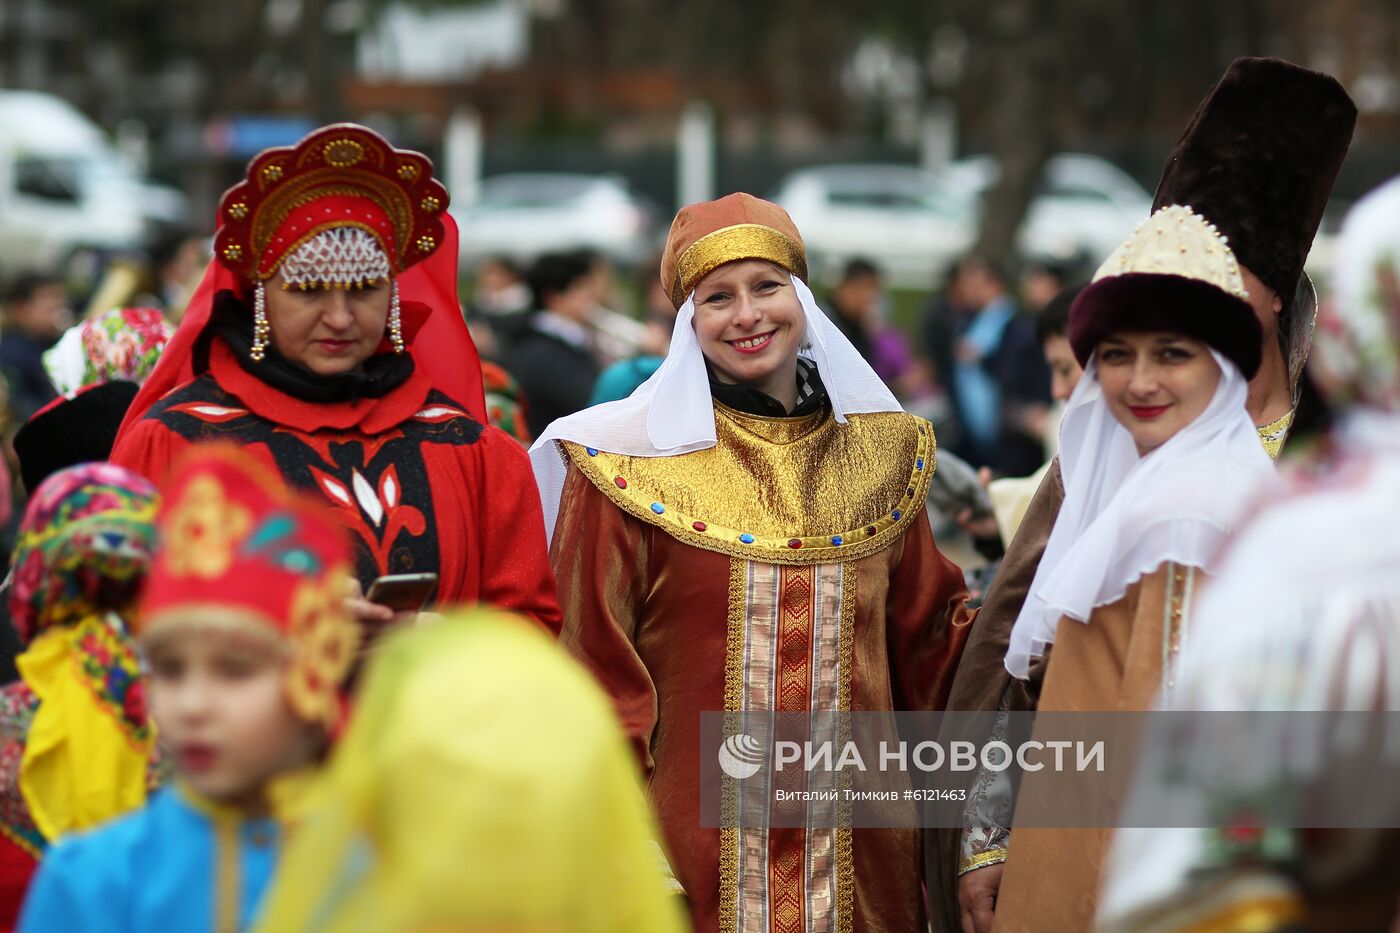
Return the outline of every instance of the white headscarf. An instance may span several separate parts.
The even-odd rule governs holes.
[[[1362,405],[1400,415],[1400,182],[1397,177],[1364,196],[1346,215],[1336,241],[1331,300],[1324,303],[1320,316],[1314,364],[1320,385],[1333,406]]]
[[[1334,475],[1308,481],[1306,491],[1278,497],[1232,541],[1193,613],[1194,634],[1183,646],[1168,710],[1208,712],[1204,716],[1173,720],[1174,740],[1148,747],[1126,805],[1127,813],[1160,813],[1164,799],[1212,813],[1226,799],[1239,809],[1258,803],[1265,812],[1289,799],[1304,807],[1334,797],[1346,783],[1335,763],[1365,742],[1392,764],[1400,759],[1400,730],[1392,724],[1400,705],[1400,580],[1394,572],[1400,557],[1400,446],[1393,417],[1358,412],[1339,437],[1348,460]],[[1212,880],[1219,855],[1219,833],[1206,829],[1135,826],[1130,822],[1116,832],[1103,883],[1099,918],[1102,930],[1139,930],[1142,917],[1157,915],[1165,904],[1191,899]],[[1241,754],[1227,755],[1233,735],[1220,733],[1245,724],[1239,717],[1209,715],[1209,711],[1320,712],[1350,710],[1347,716],[1292,715],[1260,716],[1247,721],[1258,730]],[[1375,730],[1362,729],[1366,711],[1375,714]],[[1245,897],[1259,889],[1239,885],[1231,896]]]
[[[571,441],[593,449],[626,456],[670,456],[713,447],[716,443],[714,410],[704,358],[693,328],[694,300],[693,292],[678,312],[668,355],[658,370],[626,399],[603,403],[552,422],[529,449],[542,500],[547,534],[552,538],[567,467],[556,441]],[[790,276],[807,321],[802,355],[815,364],[838,422],[845,423],[848,414],[903,411],[901,405],[851,343],[819,308],[811,291],[799,277]]]
[[[1133,582],[1168,561],[1211,571],[1227,535],[1275,472],[1245,409],[1248,385],[1236,365],[1214,350],[1209,351],[1222,372],[1215,392],[1204,412],[1156,450],[1140,457],[1130,434],[1109,412],[1093,359],[1071,397],[1060,430],[1060,462],[1066,495],[1026,600],[1012,630],[1005,666],[1015,677],[1027,677],[1030,662],[1052,644],[1062,615],[1086,623],[1095,607],[1117,601]]]

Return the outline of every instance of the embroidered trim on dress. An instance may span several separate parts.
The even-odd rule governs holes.
[[[958,873],[960,875],[972,870],[1003,862],[1007,859],[1008,848],[989,850],[964,858],[959,866]]]
[[[743,703],[743,689],[744,623],[746,596],[747,561],[731,557],[728,593],[725,674],[725,691],[726,733],[733,734]],[[721,776],[721,810],[719,888],[719,933],[737,933],[739,844],[737,782],[725,775]]]
[[[785,565],[848,562],[873,554],[894,543],[923,511],[936,464],[936,441],[931,425],[922,419],[910,417],[918,429],[912,443],[913,453],[898,476],[897,490],[866,515],[842,515],[847,525],[805,530],[817,533],[803,534],[799,528],[786,535],[777,529],[739,528],[715,522],[713,515],[694,514],[655,496],[662,481],[677,481],[669,475],[685,468],[687,458],[713,455],[713,448],[675,456],[647,458],[617,455],[565,441],[559,444],[565,456],[611,501],[628,514],[657,527],[682,543],[733,557]],[[793,475],[792,482],[811,483],[811,476]],[[812,509],[832,508],[831,502],[814,502]],[[885,448],[884,457],[895,455]],[[873,459],[875,451],[865,452]]]
[[[852,787],[852,776],[842,769],[838,779],[843,792],[837,806],[836,855],[836,933],[852,933],[854,926],[854,875],[852,817],[852,803],[845,791]],[[838,712],[843,714],[851,710],[852,671],[858,583],[857,563],[848,562],[842,565],[842,594],[840,611]],[[838,748],[852,740],[849,716],[842,715]]]

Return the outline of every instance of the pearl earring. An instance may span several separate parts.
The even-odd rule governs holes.
[[[254,307],[254,337],[250,353],[252,360],[260,363],[264,358],[270,335],[270,327],[266,314],[265,286],[261,281],[255,286]]]
[[[399,292],[397,282],[395,279],[391,284],[391,298],[389,320],[390,339],[396,353],[403,353],[405,348],[402,332]]]

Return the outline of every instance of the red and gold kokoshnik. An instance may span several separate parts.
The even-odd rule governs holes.
[[[268,149],[251,160],[245,180],[224,193],[219,209],[220,227],[215,238],[215,256],[226,266],[250,282],[272,277],[284,256],[324,230],[342,227],[361,228],[378,239],[396,275],[433,253],[443,240],[442,215],[450,201],[446,188],[433,177],[432,161],[418,152],[396,149],[377,133],[365,127],[349,123],[326,126],[294,146]]]

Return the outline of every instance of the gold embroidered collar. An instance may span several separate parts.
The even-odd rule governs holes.
[[[1271,459],[1278,460],[1292,424],[1296,408],[1285,413],[1282,417],[1273,422],[1256,428],[1266,452]]]
[[[801,418],[769,418],[742,413],[715,402],[717,444],[713,448],[667,457],[627,457],[563,441],[568,458],[596,487],[623,510],[686,543],[728,555],[778,563],[799,564],[853,560],[878,551],[897,540],[923,508],[934,469],[936,444],[932,427],[926,420],[900,412],[851,415],[844,426],[828,410]]]

